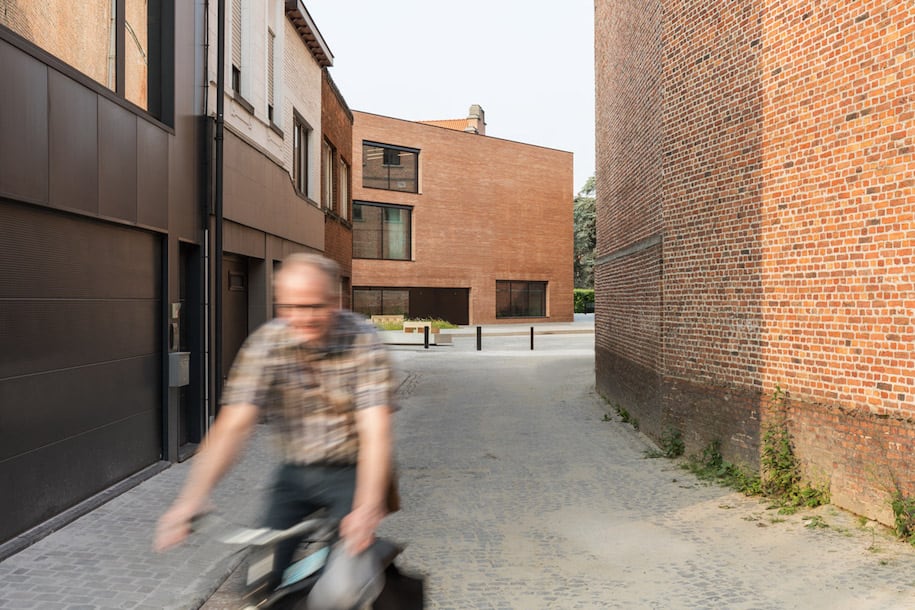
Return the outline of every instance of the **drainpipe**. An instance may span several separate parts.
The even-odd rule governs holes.
[[[215,145],[214,198],[215,225],[214,230],[214,300],[214,324],[212,336],[212,350],[215,372],[215,380],[213,410],[213,415],[219,407],[223,381],[222,376],[222,323],[223,305],[222,290],[223,268],[223,159],[225,68],[225,0],[218,0],[217,7],[217,72],[216,95]]]

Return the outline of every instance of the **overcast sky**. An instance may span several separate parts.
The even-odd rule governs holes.
[[[351,109],[414,121],[465,118],[472,104],[480,104],[486,113],[486,135],[574,152],[574,194],[594,172],[593,0],[461,0],[307,0],[303,1],[335,58],[330,73]]]

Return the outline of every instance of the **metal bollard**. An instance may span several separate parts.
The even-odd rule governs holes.
[[[534,351],[534,327],[530,327],[530,349]]]
[[[477,351],[481,351],[482,347],[482,331],[481,326],[477,326],[476,333],[477,342],[477,346],[476,347]]]
[[[424,349],[429,349],[429,343],[430,327],[429,326],[425,326],[423,327],[424,331]]]

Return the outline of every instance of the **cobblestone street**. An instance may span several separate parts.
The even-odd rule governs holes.
[[[915,608],[915,549],[895,540],[885,528],[861,524],[855,516],[830,507],[782,517],[759,500],[700,482],[672,461],[645,457],[653,446],[644,436],[612,415],[593,389],[593,334],[545,334],[530,351],[528,335],[487,336],[478,352],[472,335],[455,336],[452,346],[391,348],[400,382],[397,422],[398,454],[404,509],[384,522],[381,534],[407,546],[398,562],[403,570],[426,575],[428,608],[436,610],[509,609],[798,609],[899,610]],[[154,523],[182,484],[189,462],[172,466],[0,563],[0,608],[89,610],[236,609],[239,570],[221,585],[239,562],[229,549],[200,535],[161,556],[149,550]],[[213,494],[216,507],[225,516],[243,523],[256,523],[273,455],[266,430],[259,430],[240,464]]]
[[[634,608],[859,609],[915,608],[915,551],[891,538],[885,529],[864,529],[854,516],[829,507],[802,514],[780,517],[758,500],[702,483],[670,460],[645,458],[650,445],[640,433],[620,421],[603,421],[607,407],[593,391],[593,335],[538,337],[537,351],[530,351],[523,337],[503,338],[495,351],[475,352],[472,339],[456,339],[454,349],[396,352],[406,380],[401,391],[398,437],[405,510],[388,520],[384,533],[409,545],[400,564],[426,574],[430,609]],[[820,516],[827,527],[807,528],[811,516]]]

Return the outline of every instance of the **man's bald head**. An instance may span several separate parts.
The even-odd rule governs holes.
[[[333,318],[332,313],[339,305],[339,268],[336,263],[322,256],[313,254],[294,254],[286,258],[274,279],[275,305],[278,317],[285,319],[304,341],[319,342],[325,337]]]

